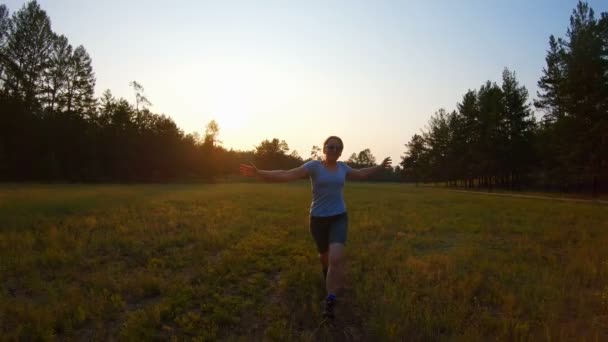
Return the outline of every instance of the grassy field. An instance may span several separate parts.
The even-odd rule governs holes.
[[[139,185],[0,185],[0,332],[2,339],[151,340],[321,340],[333,337],[337,340],[488,340],[608,340],[608,205],[486,196],[391,184],[348,184],[345,191],[350,221],[347,255],[348,286],[337,307],[338,323],[335,329],[319,328],[324,290],[320,265],[308,229],[309,183],[287,184]]]

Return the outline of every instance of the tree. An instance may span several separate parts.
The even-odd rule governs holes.
[[[257,154],[264,155],[278,155],[285,154],[289,149],[289,147],[285,140],[280,140],[274,137],[271,141],[267,139],[263,141],[255,148]]]
[[[477,92],[473,90],[468,90],[463,97],[462,101],[457,104],[458,113],[460,120],[459,143],[463,146],[461,158],[464,167],[465,181],[468,187],[473,187],[475,178],[478,178],[481,172],[478,164],[479,156],[479,147],[481,139],[480,134],[480,115],[477,97]]]
[[[418,185],[419,182],[423,180],[424,173],[427,165],[425,165],[428,159],[427,154],[427,149],[425,140],[422,135],[415,134],[406,145],[407,149],[406,153],[402,156],[402,160],[400,164],[402,166],[404,175],[406,178],[410,178]]]
[[[450,171],[448,173],[450,176],[449,183],[453,186],[457,186],[459,181],[463,181],[465,186],[470,186],[468,181],[471,177],[470,170],[468,148],[469,150],[468,142],[469,136],[471,132],[466,130],[466,123],[464,117],[454,110],[447,117],[447,121],[450,139],[447,148],[447,155],[446,162]]]
[[[565,103],[566,96],[565,91],[566,68],[565,57],[566,52],[563,46],[564,42],[551,35],[549,41],[550,47],[545,58],[547,66],[543,70],[543,74],[538,82],[539,91],[537,95],[538,99],[534,103],[535,107],[544,111],[540,135],[541,139],[538,152],[542,154],[542,163],[545,173],[549,179],[559,182],[562,190],[566,189],[571,174],[575,173],[569,151],[573,125],[570,124],[572,117],[568,115]]]
[[[255,149],[254,159],[256,164],[259,168],[272,169],[287,169],[295,167],[301,163],[301,159],[292,157],[287,154],[289,147],[285,140],[280,140],[276,138],[270,140],[264,139]]]
[[[315,145],[313,145],[311,149],[310,155],[310,159],[313,160],[321,160],[322,158],[322,150],[319,146]]]
[[[602,13],[600,21],[596,20],[594,12],[585,2],[579,2],[570,17],[570,25],[565,38],[555,39],[552,35],[549,41],[550,47],[546,59],[547,65],[539,82],[539,101],[535,102],[536,107],[545,110],[544,127],[550,134],[545,135],[555,162],[554,169],[548,172],[559,175],[562,183],[575,183],[578,189],[589,183],[595,197],[598,193],[608,159],[607,151],[608,139],[605,133],[608,129],[608,39],[608,14]]]
[[[39,107],[38,97],[42,92],[41,78],[49,64],[50,56],[55,36],[51,29],[51,24],[46,12],[42,10],[36,1],[31,1],[14,14],[9,22],[7,31],[8,39],[3,50],[4,69],[5,77],[4,82],[5,90],[12,96],[23,100],[28,108],[32,110]]]
[[[8,9],[5,4],[0,4],[0,49],[4,47],[6,43],[8,29],[9,27],[9,13]]]
[[[109,89],[106,89],[103,93],[100,99],[98,108],[99,116],[97,120],[99,124],[103,127],[103,126],[107,126],[110,124],[113,111],[116,104],[116,101]]]
[[[451,170],[448,166],[449,150],[451,142],[451,134],[448,119],[448,115],[444,109],[440,109],[429,119],[428,132],[425,136],[425,140],[429,148],[429,162],[433,172],[433,179],[441,181],[445,181],[449,180],[449,171]]]
[[[205,130],[204,143],[205,144],[209,144],[212,146],[216,146],[216,144],[221,144],[221,141],[218,140],[219,132],[219,127],[218,123],[214,120],[211,120],[207,125]]]
[[[4,73],[5,57],[4,49],[6,44],[10,18],[9,17],[9,12],[5,4],[0,4],[0,91],[4,90],[3,89],[4,79],[5,78]]]
[[[565,103],[568,112],[573,114],[573,126],[577,131],[570,141],[571,152],[575,159],[582,167],[582,172],[585,176],[582,182],[589,182],[593,196],[598,196],[600,177],[608,159],[607,155],[600,153],[606,150],[608,125],[608,60],[606,60],[606,51],[608,47],[606,43],[606,13],[602,15],[602,19],[598,22],[595,18],[594,11],[585,2],[579,2],[570,19],[570,27],[567,32],[567,38],[563,41],[566,52],[564,56],[566,67],[565,91],[567,95]]]
[[[361,167],[365,167],[374,166],[376,162],[376,160],[369,148],[365,148],[367,149],[361,150],[357,156],[357,164]]]
[[[563,96],[563,84],[565,77],[564,50],[552,34],[549,40],[550,47],[545,58],[547,66],[543,69],[543,73],[538,83],[539,90],[537,94],[538,99],[534,101],[534,105],[538,108],[544,110],[545,114],[543,119],[550,123],[557,121],[565,115],[565,108],[562,102]]]
[[[150,106],[152,105],[150,101],[144,95],[144,89],[142,85],[135,81],[131,81],[130,86],[132,86],[134,90],[136,102],[136,111],[139,111],[139,107],[141,104],[143,110],[146,106]]]
[[[217,154],[218,150],[218,146],[215,146],[218,144],[219,126],[215,120],[211,120],[206,126],[205,133],[201,147],[201,154],[204,159],[204,163],[201,163],[203,170],[202,174],[205,178],[212,179],[217,175],[219,168],[219,159]]]
[[[503,108],[504,112],[501,130],[505,139],[504,144],[504,149],[507,153],[504,157],[503,170],[507,171],[507,179],[508,185],[511,189],[515,186],[519,187],[523,175],[530,170],[535,158],[533,151],[530,147],[533,143],[533,138],[536,124],[528,102],[528,90],[519,84],[514,73],[505,68],[503,72],[503,81],[502,85],[503,101]]]
[[[66,93],[68,84],[68,69],[69,69],[72,56],[72,47],[65,36],[61,35],[62,36],[55,36],[54,38],[50,56],[49,66],[44,70],[43,79],[43,90],[42,101],[43,105],[51,111],[55,110],[59,107],[60,97]]]
[[[357,154],[356,153],[352,153],[349,158],[348,158],[346,162],[349,166],[357,168],[359,167],[358,162]]]
[[[67,88],[61,104],[66,111],[72,111],[88,115],[92,115],[96,106],[96,101],[94,98],[95,76],[92,67],[92,61],[85,48],[81,45],[76,48],[70,60],[67,76]]]
[[[478,127],[479,141],[475,148],[480,168],[481,178],[482,184],[491,190],[501,168],[501,157],[504,156],[504,147],[501,143],[504,139],[504,131],[502,133],[500,124],[504,111],[502,98],[503,96],[501,88],[495,83],[488,81],[478,90],[478,98],[479,118]]]
[[[291,158],[299,160],[303,160],[302,159],[298,153],[297,150],[293,150],[289,155]]]

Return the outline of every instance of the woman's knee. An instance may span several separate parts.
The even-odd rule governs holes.
[[[341,256],[333,256],[335,257],[330,257],[328,262],[330,267],[334,268],[343,266],[344,262],[344,258]]]
[[[343,247],[341,248],[335,248],[332,250],[330,250],[329,257],[329,264],[335,267],[343,265],[345,260],[344,254]]]

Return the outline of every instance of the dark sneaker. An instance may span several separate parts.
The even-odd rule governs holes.
[[[327,298],[326,300],[325,307],[323,313],[323,318],[330,320],[332,320],[336,317],[334,317],[334,313],[335,299],[333,299]]]

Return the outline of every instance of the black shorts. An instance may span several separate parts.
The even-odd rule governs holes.
[[[324,253],[328,251],[330,243],[340,243],[345,245],[347,237],[348,225],[348,217],[346,212],[341,214],[332,216],[324,217],[310,216],[310,231],[315,241],[319,253]]]

